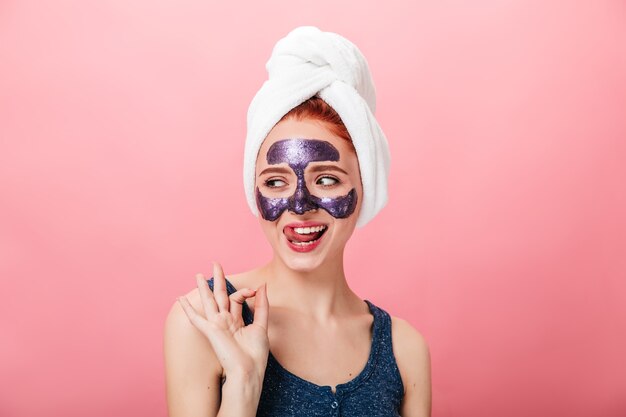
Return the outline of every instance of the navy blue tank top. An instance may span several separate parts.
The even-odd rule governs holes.
[[[364,368],[356,377],[346,383],[338,384],[333,394],[331,386],[321,386],[297,376],[286,369],[277,361],[270,351],[257,413],[257,417],[306,417],[329,416],[354,417],[400,417],[399,410],[404,394],[404,388],[400,373],[392,350],[391,319],[389,313],[365,299],[374,318],[372,328],[373,336],[368,359]],[[253,323],[253,313],[245,302],[242,309],[242,315],[245,325]],[[226,278],[227,293],[230,295],[237,290]],[[213,291],[213,278],[209,278],[209,286]]]

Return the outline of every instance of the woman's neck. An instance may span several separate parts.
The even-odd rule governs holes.
[[[275,257],[258,271],[267,283],[268,297],[271,306],[288,309],[309,316],[315,321],[324,322],[330,317],[354,312],[355,307],[361,301],[358,297],[349,287],[346,280],[343,267],[343,257],[341,253],[335,259],[329,260],[315,269],[308,271],[295,270],[290,268],[279,258]]]

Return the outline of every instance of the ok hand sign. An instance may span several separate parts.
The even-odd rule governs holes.
[[[245,375],[249,377],[259,377],[262,382],[266,366],[269,350],[269,341],[267,332],[269,307],[265,283],[255,291],[247,288],[240,289],[229,296],[226,289],[226,283],[221,265],[214,263],[213,268],[214,288],[213,292],[209,289],[208,283],[202,274],[197,274],[196,278],[204,312],[204,317],[196,311],[185,296],[178,297],[179,301],[192,324],[207,337],[213,348],[226,376],[235,375]],[[242,317],[242,307],[245,299],[255,296],[254,309],[254,322],[245,327]]]

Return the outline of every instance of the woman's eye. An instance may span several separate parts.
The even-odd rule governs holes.
[[[317,184],[319,184],[323,186],[329,186],[337,184],[339,181],[335,178],[326,176],[318,179]]]
[[[282,180],[278,179],[270,179],[265,182],[266,186],[273,188],[281,187],[287,184],[286,183],[286,182]]]

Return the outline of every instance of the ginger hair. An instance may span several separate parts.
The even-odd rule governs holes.
[[[346,127],[338,113],[320,97],[315,95],[305,101],[291,110],[282,117],[279,122],[288,119],[292,118],[296,120],[310,119],[317,120],[325,124],[325,127],[329,129],[333,134],[349,142],[354,150],[352,143],[352,139]]]

